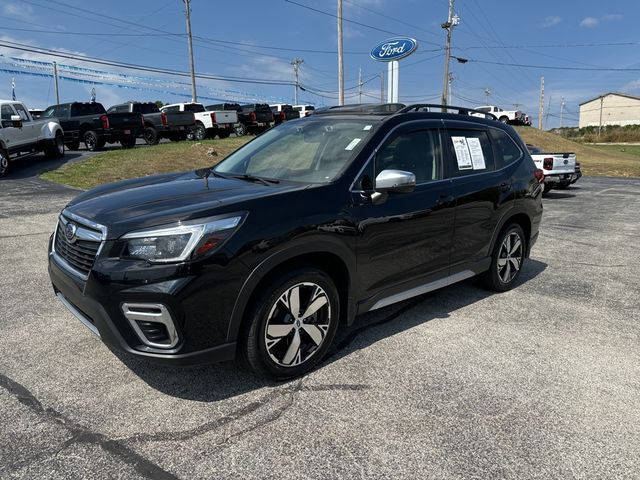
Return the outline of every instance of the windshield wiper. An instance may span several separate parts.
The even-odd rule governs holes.
[[[238,174],[234,175],[229,175],[229,177],[252,182],[257,183],[261,183],[264,185],[274,184],[278,184],[281,182],[276,179],[265,178],[252,175],[248,174]]]

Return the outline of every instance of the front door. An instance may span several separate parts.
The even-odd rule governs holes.
[[[454,218],[454,205],[449,180],[444,179],[440,131],[433,123],[421,122],[412,122],[411,126],[403,126],[390,135],[377,151],[357,181],[351,211],[358,237],[357,245],[358,273],[360,288],[359,298],[385,297],[413,288],[422,281],[426,282],[436,275],[446,276],[448,272],[450,243],[452,238]],[[375,190],[375,176],[383,170],[389,169],[407,171],[415,173],[417,185],[412,193],[389,193],[384,201],[377,203],[372,200],[372,194]]]

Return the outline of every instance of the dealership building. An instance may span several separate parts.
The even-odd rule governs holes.
[[[640,124],[640,97],[621,93],[610,92],[584,102],[579,105],[579,127],[617,125],[622,126],[627,125]]]

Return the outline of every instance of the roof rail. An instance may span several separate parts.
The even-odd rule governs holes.
[[[457,114],[470,116],[471,115],[476,116],[475,114],[484,115],[487,119],[498,120],[496,116],[490,113],[477,110],[473,108],[436,104],[411,104],[395,113],[422,112],[431,112],[433,107],[439,109],[444,113],[448,113],[448,110],[455,110]]]
[[[323,114],[350,113],[355,113],[384,114],[392,114],[396,113],[405,107],[405,104],[399,103],[365,103],[363,104],[355,104],[335,106],[321,108],[314,110],[314,115]]]

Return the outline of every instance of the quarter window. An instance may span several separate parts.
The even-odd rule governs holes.
[[[491,144],[486,131],[479,130],[451,129],[448,136],[446,151],[447,153],[449,170],[452,177],[457,177],[487,172],[495,170],[495,163]]]
[[[496,166],[498,169],[506,166],[518,160],[523,155],[520,149],[506,132],[497,129],[489,131],[493,141],[496,160]]]

